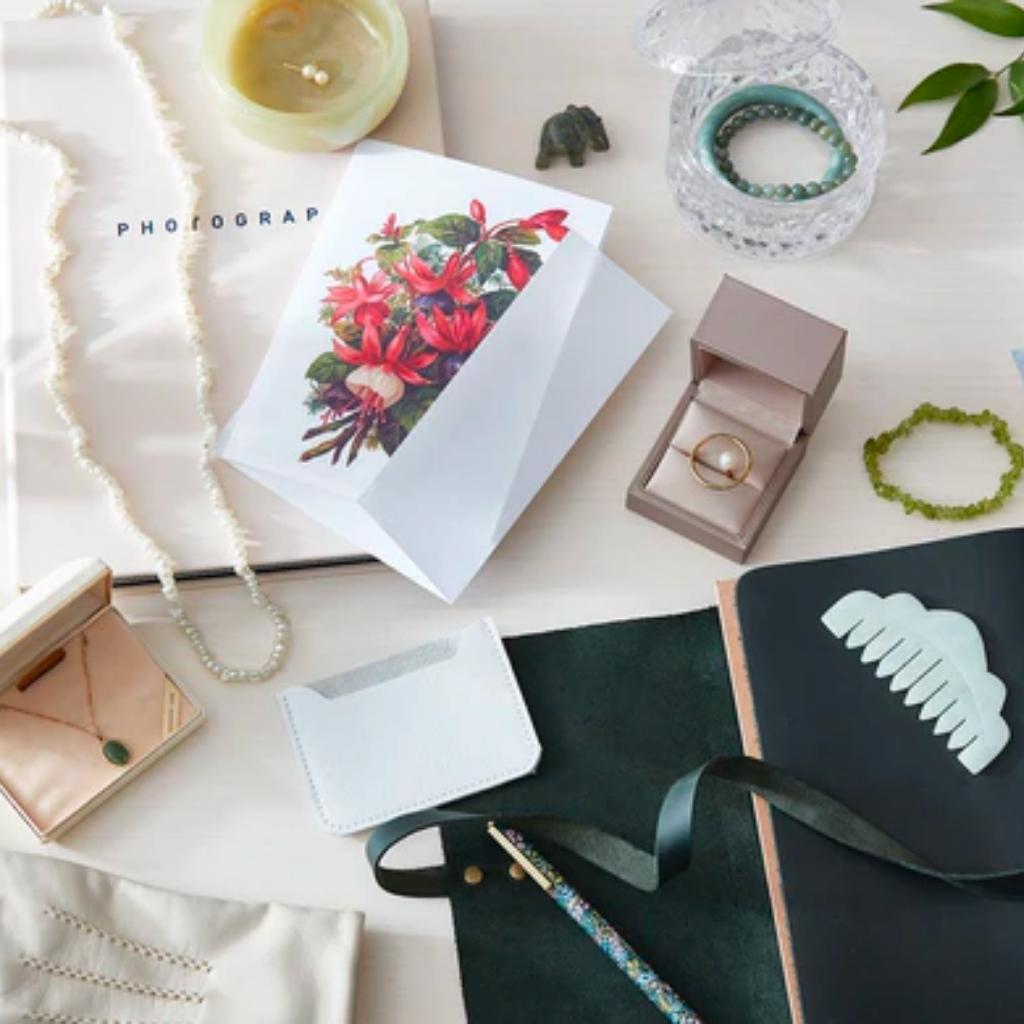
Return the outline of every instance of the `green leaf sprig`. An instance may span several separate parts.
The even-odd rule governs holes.
[[[900,105],[900,111],[917,104],[955,98],[956,102],[938,137],[924,153],[928,154],[949,148],[976,133],[993,117],[1024,117],[1024,51],[1013,60],[995,71],[979,63],[955,63],[936,70],[914,87]],[[1004,37],[1024,39],[1024,7],[1007,0],[950,0],[925,5],[925,9],[948,14],[984,31]],[[1009,97],[1009,106],[997,111],[1002,81]]]

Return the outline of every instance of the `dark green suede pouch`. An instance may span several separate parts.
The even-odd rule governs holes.
[[[711,609],[693,614],[611,624],[508,639],[506,646],[544,749],[539,773],[456,805],[463,810],[544,813],[585,821],[650,850],[660,802],[671,783],[712,756],[742,752],[717,613]],[[762,860],[749,796],[732,787],[716,783],[701,796],[700,827],[692,869],[650,895],[632,888],[558,848],[536,844],[579,890],[710,1024],[788,1024],[790,1018]],[[466,1007],[471,1024],[574,1024],[581,1021],[650,1024],[665,1019],[572,921],[531,881],[510,879],[507,856],[476,825],[444,829],[445,856],[460,874],[471,864],[483,868],[484,880],[478,885],[460,884],[451,896]]]

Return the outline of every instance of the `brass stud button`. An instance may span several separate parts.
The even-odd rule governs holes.
[[[471,865],[464,870],[463,877],[464,881],[467,885],[474,886],[478,885],[484,880],[484,872],[479,866]]]
[[[518,882],[524,880],[526,877],[526,872],[520,864],[514,862],[509,865],[508,872],[509,875],[512,880]]]

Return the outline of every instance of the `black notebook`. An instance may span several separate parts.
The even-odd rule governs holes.
[[[738,702],[752,704],[744,746],[771,762],[835,796],[944,870],[996,871],[1024,865],[1024,530],[1009,530],[874,554],[754,570],[742,577],[734,593],[746,665],[732,657]],[[1021,950],[1024,946],[1024,904],[987,901],[878,863],[838,847],[777,813],[767,831],[769,874],[778,873],[776,906],[790,981],[793,1020],[815,1024],[1013,1024],[1024,1021]],[[821,623],[821,616],[842,596],[853,590],[914,594],[928,609],[948,609],[966,614],[981,631],[990,670],[1007,684],[1008,696],[1003,713],[1012,733],[1008,746],[984,772],[973,777],[896,693]]]

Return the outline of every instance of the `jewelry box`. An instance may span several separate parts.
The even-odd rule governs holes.
[[[730,277],[725,277],[691,340],[692,380],[628,491],[626,507],[736,561],[745,561],[803,458],[810,438],[842,377],[847,331]]]
[[[684,220],[702,237],[710,238],[729,251],[759,260],[787,260],[823,251],[843,241],[865,217],[871,205],[886,144],[885,103],[864,68],[833,44],[840,18],[840,0],[646,0],[637,26],[636,43],[645,61],[679,76],[669,113],[668,183]],[[732,141],[739,132],[745,139],[734,147]]]
[[[112,572],[98,559],[80,559],[61,567],[0,611],[0,790],[41,842],[59,837],[194,731],[205,719],[201,707],[159,666],[128,623],[111,604]]]

